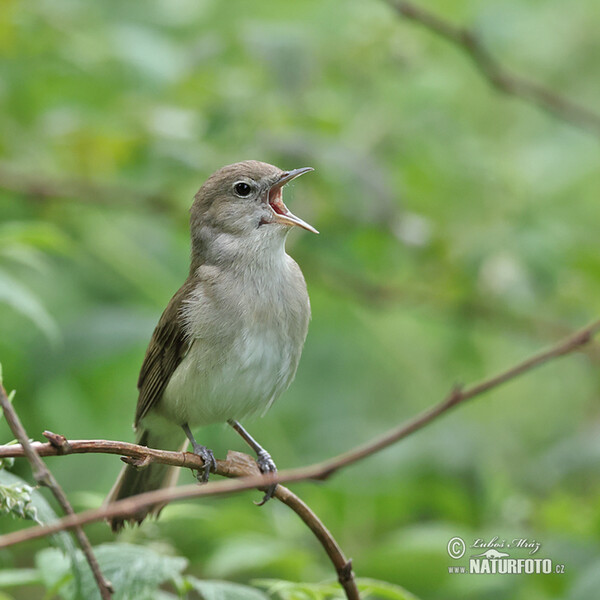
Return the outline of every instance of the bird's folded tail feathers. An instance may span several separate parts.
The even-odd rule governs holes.
[[[125,464],[104,505],[135,495],[175,485],[181,468],[152,462],[149,466],[140,468]],[[183,432],[179,429],[171,429],[167,432],[158,434],[142,428],[138,434],[136,442],[137,444],[155,448],[178,451],[184,451],[188,443],[187,439],[183,440]],[[117,532],[123,528],[126,522],[139,525],[147,515],[158,516],[165,504],[161,503],[140,509],[134,516],[120,516],[107,519],[108,523],[113,531]]]

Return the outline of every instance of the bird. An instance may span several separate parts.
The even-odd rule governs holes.
[[[191,429],[214,423],[227,423],[236,430],[256,453],[258,466],[262,473],[277,472],[271,455],[241,426],[240,420],[257,413],[264,414],[289,386],[295,376],[306,337],[310,318],[310,303],[305,280],[299,265],[286,253],[285,244],[288,232],[296,226],[317,234],[316,229],[292,213],[283,202],[282,195],[285,184],[314,169],[306,167],[286,171],[265,162],[247,160],[222,167],[210,176],[195,195],[190,211],[191,252],[189,276],[167,305],[151,337],[140,372],[137,386],[139,392],[134,424],[137,444],[167,450],[184,451],[190,442],[194,453],[202,457],[205,466],[196,476],[204,483],[216,466],[214,452],[196,441]],[[175,485],[179,468],[152,463],[141,469],[129,464],[123,468],[107,499],[109,503],[144,492]],[[158,504],[141,510],[134,515],[112,517],[108,522],[114,532],[123,528],[126,522],[139,524],[149,515],[158,516],[164,505]],[[271,484],[260,503],[265,503],[272,495],[276,486]]]

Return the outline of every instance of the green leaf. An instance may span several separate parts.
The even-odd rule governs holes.
[[[267,589],[269,595],[284,600],[322,600],[330,598],[344,598],[345,594],[340,586],[337,582],[323,582],[315,584],[297,582],[275,579],[261,579],[252,581],[254,584]]]
[[[65,252],[72,247],[70,242],[64,233],[51,223],[35,222],[12,221],[0,225],[0,249],[19,247],[30,247],[59,252]]]
[[[94,551],[102,572],[107,579],[111,581],[115,590],[113,600],[155,600],[158,587],[163,583],[180,575],[187,565],[187,559],[162,555],[149,548],[121,543],[97,545]],[[81,588],[79,593],[75,592],[72,578],[66,578],[69,574],[70,564],[60,552],[54,549],[46,549],[40,553],[38,563],[48,587],[55,585],[63,579],[67,585],[59,589],[64,600],[78,600],[83,597],[87,600],[98,600],[100,596],[93,576],[81,551],[77,551],[77,565],[81,572]]]
[[[366,578],[357,578],[357,585],[363,599],[371,598],[374,599],[401,600],[419,600],[416,596],[400,586],[383,581]]]
[[[8,595],[1,592],[0,593],[0,600],[14,600],[14,598],[12,595]]]
[[[31,488],[30,494],[32,507],[35,511],[37,519],[41,524],[47,524],[59,519],[54,511],[37,488]],[[51,536],[52,541],[64,552],[68,555],[74,557],[75,547],[74,543],[69,534],[65,532],[61,532]],[[4,470],[0,470],[0,486],[6,487],[11,486],[26,486],[30,487],[26,481],[15,475]]]
[[[28,505],[25,510],[25,518],[28,518],[29,513],[35,516],[35,520],[41,524],[47,524],[57,520],[58,518],[56,514],[39,491],[39,490],[28,485],[26,481],[7,471],[0,470],[0,485],[5,488],[12,487],[21,487],[25,488],[30,497],[30,506]],[[51,535],[50,540],[59,547],[62,553],[49,547],[48,551],[59,552],[63,562],[66,562],[68,571],[72,567],[70,578],[75,577],[76,588],[79,589],[79,581],[81,577],[80,567],[76,560],[76,551],[74,542],[70,535],[64,531]],[[47,584],[51,578],[48,574],[47,566],[44,562],[37,565],[40,571],[40,575],[48,587],[52,587],[60,577],[50,585]],[[55,560],[53,564],[59,562]],[[42,567],[46,567],[45,572]],[[38,558],[36,555],[36,562]]]
[[[40,572],[36,569],[8,569],[0,571],[0,587],[4,588],[23,585],[28,585],[39,584],[41,581]]]
[[[35,559],[36,566],[44,584],[47,589],[57,592],[67,583],[73,579],[71,568],[72,564],[70,559],[58,549],[54,548],[46,548],[36,554]]]
[[[252,581],[256,585],[265,588],[271,596],[285,600],[316,600],[341,599],[345,598],[345,594],[339,583],[330,581],[313,584],[296,582],[274,579],[262,579]],[[362,599],[378,600],[418,600],[416,596],[399,586],[387,582],[366,578],[357,578],[356,583]]]
[[[234,575],[245,571],[250,572],[267,565],[271,566],[279,562],[286,557],[297,555],[302,551],[295,545],[288,542],[284,539],[278,539],[271,536],[255,534],[251,536],[246,534],[240,534],[233,536],[229,536],[213,554],[207,564],[207,571],[217,577],[228,578]]]
[[[5,457],[0,459],[0,470],[3,469],[10,469],[14,466],[15,458],[13,457]],[[0,417],[1,419],[1,414]]]
[[[247,586],[223,581],[207,580],[202,580],[192,577],[186,577],[185,580],[195,591],[199,592],[204,600],[267,600],[267,596],[257,589]]]
[[[55,321],[50,315],[34,293],[5,271],[0,270],[0,303],[6,304],[32,321],[46,336],[50,342],[56,342],[59,338],[59,331]]]

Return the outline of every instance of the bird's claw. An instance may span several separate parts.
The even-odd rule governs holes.
[[[216,471],[217,465],[213,452],[208,448],[198,444],[193,444],[193,453],[203,459],[204,466],[205,467],[197,472],[196,477],[200,483],[204,483],[208,482],[210,471]]]
[[[257,465],[262,474],[276,473],[277,469],[275,464],[269,453],[261,449],[257,454]],[[258,506],[262,506],[269,500],[272,498],[278,484],[275,483],[268,486],[266,490],[265,494],[260,502],[254,502]]]

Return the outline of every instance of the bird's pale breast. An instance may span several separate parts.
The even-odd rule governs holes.
[[[195,426],[224,421],[230,418],[241,419],[249,414],[264,412],[270,405],[289,385],[295,374],[306,333],[310,311],[306,286],[297,265],[286,255],[286,262],[276,269],[275,273],[255,273],[251,280],[232,277],[211,273],[209,280],[201,280],[183,309],[191,342],[189,350],[171,378],[162,398],[159,410],[171,420]]]

